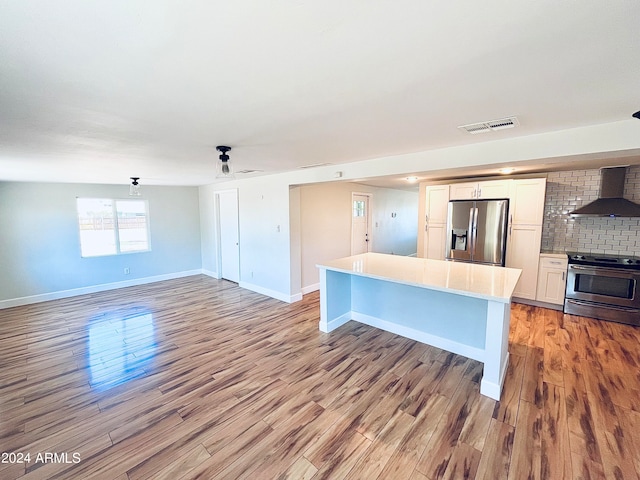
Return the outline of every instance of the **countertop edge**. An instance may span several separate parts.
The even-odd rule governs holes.
[[[486,295],[465,290],[461,290],[433,285],[428,285],[421,283],[417,283],[363,272],[353,272],[355,271],[320,264],[316,264],[317,268],[368,278],[376,279],[404,285],[412,286],[429,290],[444,292],[490,301],[495,301],[501,303],[511,303],[514,294],[508,297],[502,297]],[[519,279],[521,275],[521,269],[511,269],[520,271],[518,278]]]

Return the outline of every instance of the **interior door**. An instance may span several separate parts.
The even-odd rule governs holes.
[[[370,251],[369,219],[370,219],[370,195],[354,194],[352,196],[352,220],[351,243],[351,255],[356,255]]]
[[[218,214],[220,230],[220,274],[222,278],[235,282],[239,282],[239,236],[238,203],[237,190],[218,192]]]

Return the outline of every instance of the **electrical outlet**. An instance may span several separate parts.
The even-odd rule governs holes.
[[[125,275],[129,275],[130,273],[130,269],[129,267],[125,267],[124,269],[124,273]]]

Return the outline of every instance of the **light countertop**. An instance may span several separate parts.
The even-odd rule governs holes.
[[[512,268],[457,262],[436,260],[375,253],[367,253],[329,261],[317,265],[317,268],[394,282],[424,288],[506,303],[510,302],[513,292],[522,270]]]

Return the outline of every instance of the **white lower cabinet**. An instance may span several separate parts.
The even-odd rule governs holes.
[[[538,279],[538,267],[540,255],[541,236],[542,226],[538,225],[513,225],[510,232],[507,250],[506,266],[509,267],[522,269],[522,273],[512,296],[525,299],[536,300],[536,294]]]
[[[446,241],[446,224],[435,224],[427,226],[424,238],[424,257],[430,259],[443,260],[445,259]]]
[[[568,260],[566,254],[541,254],[540,259],[536,300],[542,302],[557,305],[563,305],[565,295],[566,279]]]

